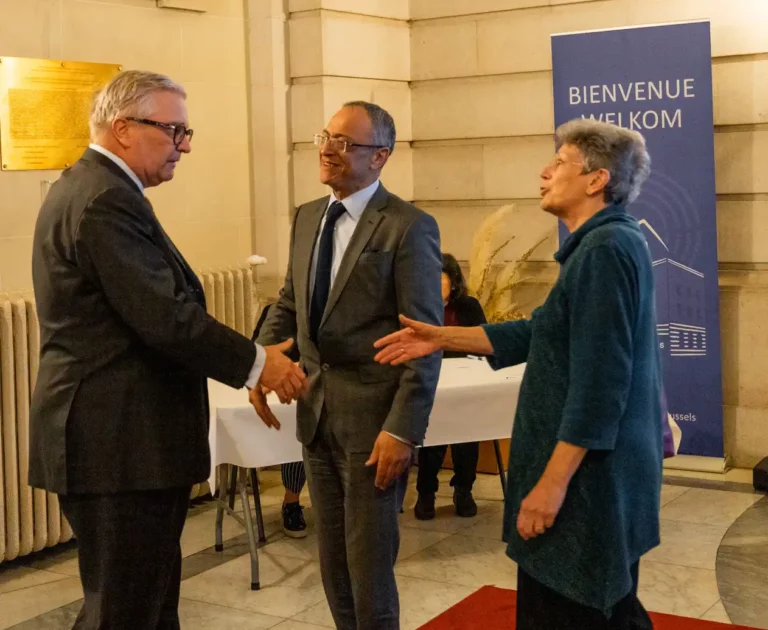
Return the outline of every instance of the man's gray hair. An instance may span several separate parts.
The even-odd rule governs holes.
[[[364,101],[351,101],[344,104],[344,107],[357,107],[365,109],[371,121],[373,130],[373,144],[388,148],[391,154],[394,151],[396,139],[396,130],[394,121],[391,115],[381,107],[375,104]]]
[[[570,121],[560,126],[556,131],[556,144],[558,149],[564,145],[572,145],[579,149],[583,159],[583,172],[587,173],[605,168],[610,174],[610,180],[604,189],[605,201],[620,204],[630,203],[636,199],[651,171],[651,159],[646,148],[645,138],[638,132],[630,130],[611,124],[590,119],[579,118]]]
[[[99,92],[95,96],[92,107],[89,124],[92,140],[101,132],[108,128],[116,118],[126,116],[145,118],[152,114],[154,94],[161,92],[172,92],[186,98],[186,93],[183,87],[173,81],[165,75],[144,71],[130,70],[121,73],[114,78]]]

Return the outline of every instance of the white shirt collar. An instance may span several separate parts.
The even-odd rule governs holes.
[[[103,155],[111,160],[126,173],[137,186],[142,194],[144,193],[144,187],[137,176],[123,160],[107,149],[95,143],[90,143],[89,148]]]
[[[347,197],[341,201],[347,211],[355,221],[359,221],[360,217],[377,190],[381,181],[377,179],[374,183],[365,188],[358,191]],[[338,200],[332,192],[329,201],[329,206]]]

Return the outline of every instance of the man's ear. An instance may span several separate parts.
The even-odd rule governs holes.
[[[384,148],[380,149],[377,149],[372,156],[370,166],[372,170],[381,170],[384,166],[388,160],[391,153],[388,148]]]
[[[117,118],[112,122],[111,127],[112,132],[116,140],[123,148],[127,148],[131,146],[133,142],[131,136],[131,129],[129,121],[123,118]]]

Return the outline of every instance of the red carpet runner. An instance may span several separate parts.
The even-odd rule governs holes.
[[[423,626],[418,630],[515,630],[516,591],[489,586],[485,586]],[[728,625],[719,623],[657,613],[650,613],[656,630],[754,630],[743,626]]]

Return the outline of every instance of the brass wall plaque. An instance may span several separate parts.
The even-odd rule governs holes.
[[[3,170],[51,170],[67,168],[80,158],[89,143],[88,121],[93,94],[122,70],[119,65],[4,57],[0,57],[0,162]]]

